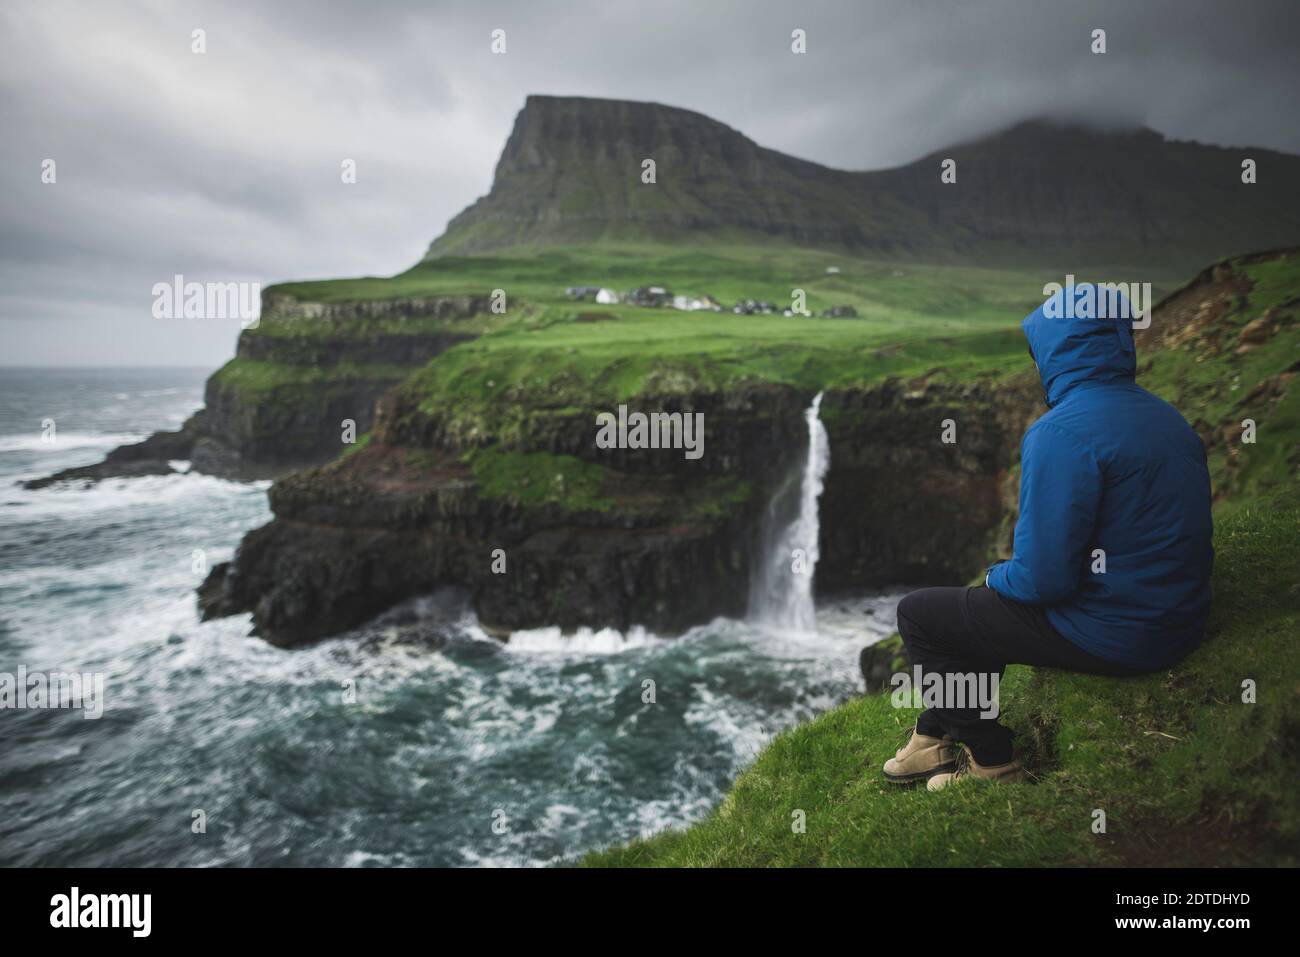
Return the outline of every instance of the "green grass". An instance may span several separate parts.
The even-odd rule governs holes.
[[[1300,301],[1290,306],[1291,321],[1282,323],[1274,337],[1243,355],[1237,355],[1241,330],[1253,320],[1282,303],[1300,297],[1300,256],[1285,260],[1246,265],[1242,269],[1255,283],[1248,297],[1235,301],[1217,326],[1224,333],[1216,347],[1201,338],[1164,352],[1142,366],[1141,383],[1176,405],[1190,420],[1211,425],[1221,439],[1209,451],[1212,479],[1223,508],[1232,509],[1266,497],[1289,506],[1300,506],[1300,389],[1284,389],[1282,396],[1252,395],[1258,385],[1284,380],[1300,358],[1300,324],[1294,320]],[[1249,418],[1256,422],[1256,442],[1250,447],[1240,442],[1242,420]]]
[[[712,294],[726,305],[741,298],[767,299],[783,307],[789,305],[793,288],[805,289],[812,311],[843,303],[885,316],[899,313],[998,316],[1001,308],[1033,307],[1042,297],[1042,284],[1063,279],[1040,268],[1004,269],[866,259],[835,252],[794,248],[785,245],[717,244],[697,247],[646,243],[534,248],[522,247],[491,255],[443,257],[421,263],[391,278],[373,277],[277,284],[273,290],[302,300],[323,303],[454,295],[483,295],[500,287],[511,298],[536,303],[565,303],[564,288],[576,285],[604,285],[622,291],[639,285],[662,284],[681,294]],[[1171,288],[1183,277],[1173,271],[1137,277],[1154,281],[1157,293]],[[838,267],[839,274],[827,275],[827,267]]]
[[[373,437],[373,431],[368,431],[358,436],[354,443],[346,446],[339,456],[339,461],[344,460],[360,452],[369,446]]]
[[[330,366],[301,365],[244,359],[230,361],[213,375],[213,381],[224,386],[247,392],[262,392],[285,386],[311,386],[316,388],[359,380],[399,380],[410,372],[410,367],[391,364],[338,363]]]
[[[465,318],[442,318],[431,316],[369,316],[359,321],[324,322],[308,319],[287,320],[272,311],[263,315],[258,326],[247,331],[247,335],[276,339],[290,346],[296,341],[309,342],[320,338],[341,339],[367,339],[378,335],[393,336],[427,336],[446,333],[477,334],[487,331],[500,322],[487,313]]]
[[[475,450],[465,456],[481,495],[487,498],[505,498],[524,506],[563,505],[566,509],[609,511],[616,503],[603,492],[607,471],[602,465],[584,461],[572,456],[538,452],[528,453],[490,447]]]
[[[592,408],[591,402],[616,403],[651,389],[676,393],[771,382],[818,388],[869,382],[890,374],[919,373],[942,365],[955,372],[996,371],[1011,357],[1024,358],[1018,330],[1001,323],[1002,328],[967,328],[963,321],[897,317],[883,321],[815,320],[757,316],[714,315],[707,318],[626,307],[607,309],[613,320],[585,323],[562,311],[551,312],[553,322],[541,327],[509,326],[451,350],[417,373],[410,383],[430,409],[454,401],[496,407],[501,398],[548,392]]]
[[[736,507],[748,501],[752,491],[751,482],[735,476],[713,476],[692,479],[684,487],[668,478],[658,483],[653,479],[625,476],[602,465],[566,455],[543,452],[520,452],[498,444],[479,448],[464,455],[481,497],[504,500],[528,510],[551,506],[570,512],[592,511],[606,513],[617,509],[621,516],[666,516],[662,514],[666,487],[673,523],[714,521],[728,518]]]

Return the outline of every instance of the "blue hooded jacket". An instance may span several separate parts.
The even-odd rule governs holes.
[[[1041,378],[1049,410],[1030,427],[1022,442],[1020,499],[1012,559],[990,567],[986,584],[1005,598],[1042,607],[1058,633],[1095,656],[1143,671],[1166,667],[1181,659],[1201,641],[1211,601],[1212,531],[1210,482],[1203,443],[1175,408],[1134,383],[1136,359],[1128,303],[1121,297],[1107,308],[1106,293],[1082,283],[1062,290],[1025,318],[1022,325]],[[1066,318],[1066,312],[1083,312],[1099,318]],[[1089,300],[1102,299],[1099,308],[1087,308]]]

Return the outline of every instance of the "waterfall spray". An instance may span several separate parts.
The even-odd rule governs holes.
[[[813,583],[818,557],[819,520],[818,504],[829,465],[829,442],[827,433],[819,415],[822,393],[818,393],[805,413],[808,433],[808,444],[801,475],[797,513],[793,519],[769,530],[759,571],[751,593],[750,616],[759,624],[776,630],[800,633],[813,633],[816,629]]]

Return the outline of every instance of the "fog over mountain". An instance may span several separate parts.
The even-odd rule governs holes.
[[[769,3],[620,5],[583,3],[432,6],[424,3],[129,3],[11,2],[0,8],[0,152],[0,340],[5,364],[217,364],[232,353],[238,324],[198,320],[155,321],[149,314],[151,285],[182,272],[188,279],[258,281],[393,272],[416,262],[452,217],[489,191],[498,158],[528,94],[574,95],[657,102],[690,109],[723,123],[764,147],[839,170],[884,169],[1045,116],[1111,129],[1146,126],[1172,139],[1300,153],[1296,6],[1292,3],[1115,2],[1056,5],[1004,0],[979,3]],[[356,159],[358,183],[340,183],[340,163]],[[1090,33],[1107,30],[1107,53],[1090,53]],[[793,29],[807,31],[807,54],[790,52]],[[57,160],[58,183],[41,183],[41,163]],[[190,52],[194,29],[206,30],[207,53]],[[505,30],[506,55],[490,52],[494,29]]]

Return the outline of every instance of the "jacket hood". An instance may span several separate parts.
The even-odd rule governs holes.
[[[1132,310],[1126,296],[1090,284],[1075,284],[1055,293],[1023,320],[1022,326],[1039,373],[1048,405],[1053,407],[1072,389],[1084,382],[1099,383],[1134,380],[1136,364],[1135,348],[1131,330]]]

